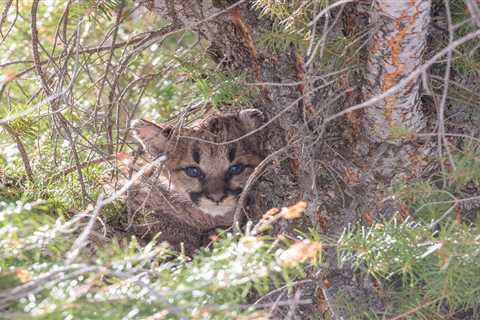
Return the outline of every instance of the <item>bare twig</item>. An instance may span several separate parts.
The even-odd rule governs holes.
[[[33,0],[31,12],[31,37],[33,58],[35,67],[46,95],[50,96],[52,93],[48,82],[40,64],[40,61],[38,48],[39,44],[37,26],[37,22],[36,20],[39,0]],[[75,142],[65,119],[61,113],[57,113],[54,115],[58,120],[60,125],[64,131],[70,144],[72,152],[77,168],[78,179],[81,187],[83,204],[86,204],[87,200],[89,197],[80,165],[80,161]],[[58,108],[58,100],[53,100],[49,103],[55,112]],[[77,27],[76,34],[76,38],[77,50],[79,45],[79,30]],[[78,58],[78,49],[77,51],[77,60]]]
[[[79,254],[81,249],[86,246],[88,238],[95,224],[95,221],[100,213],[103,205],[103,194],[100,194],[96,204],[95,208],[87,225],[77,239],[76,239],[71,248],[67,253],[65,263],[67,265],[71,264],[77,257]]]
[[[13,128],[8,124],[6,123],[0,123],[0,125],[12,138],[15,142],[18,150],[22,159],[22,160],[25,170],[27,176],[30,181],[33,181],[33,172],[30,163],[29,157],[27,152],[20,138]]]
[[[286,146],[274,152],[269,155],[258,165],[256,167],[253,172],[248,179],[236,205],[234,216],[234,221],[235,231],[239,232],[242,211],[244,204],[250,190],[254,183],[259,177],[262,172],[269,163],[287,151],[290,146]]]
[[[437,114],[438,128],[438,134],[437,141],[438,145],[439,161],[442,169],[443,175],[443,186],[446,187],[447,185],[447,178],[446,171],[443,159],[443,147],[445,147],[452,168],[455,168],[455,164],[445,137],[445,118],[444,120],[445,107],[448,94],[449,82],[451,66],[452,54],[452,50],[447,53],[447,61],[443,84],[443,90],[441,100],[439,105]],[[450,8],[448,0],[444,0],[445,5],[448,25],[449,41],[449,46],[453,40],[452,22]]]
[[[5,41],[13,28],[17,20],[18,16],[18,11],[19,7],[18,4],[18,0],[15,0],[15,16],[13,20],[7,30],[5,34],[3,34],[2,29],[3,25],[7,19],[8,15],[8,12],[12,6],[13,0],[7,0],[5,4],[5,5],[4,9],[0,18],[0,35],[2,38],[0,42],[0,46]]]
[[[405,312],[390,319],[391,320],[397,320],[406,319],[407,316],[411,315],[416,313],[422,309],[427,307],[440,301],[448,297],[447,294],[436,299],[429,301],[423,303],[412,309]]]
[[[418,77],[426,70],[431,66],[437,62],[437,60],[449,52],[467,42],[480,36],[480,29],[479,29],[464,36],[452,42],[448,46],[441,50],[423,64],[409,75],[396,84],[396,85],[385,91],[381,94],[373,97],[366,101],[356,105],[348,108],[342,111],[332,115],[326,118],[324,122],[325,124],[329,122],[342,116],[352,112],[358,110],[368,107],[381,100],[397,92],[411,81]]]

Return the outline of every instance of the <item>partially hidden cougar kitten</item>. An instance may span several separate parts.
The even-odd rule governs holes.
[[[155,124],[145,120],[137,120],[133,126],[133,137],[141,143],[145,152],[143,159],[135,164],[138,170],[139,164],[145,164],[162,155],[166,155],[166,160],[149,171],[130,188],[127,201],[129,216],[129,225],[138,237],[147,240],[160,233],[159,240],[168,242],[177,250],[183,244],[187,252],[192,253],[194,249],[208,243],[208,236],[217,228],[227,228],[233,224],[235,207],[245,184],[254,169],[262,161],[262,140],[258,132],[228,144],[214,144],[236,139],[260,127],[264,122],[264,116],[259,110],[247,109],[239,112],[213,114],[198,123],[186,128],[177,128],[167,125]]]

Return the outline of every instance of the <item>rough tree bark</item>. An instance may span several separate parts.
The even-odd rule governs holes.
[[[354,135],[337,145],[326,148],[319,139],[321,120],[314,116],[331,112],[325,109],[325,96],[310,91],[317,84],[308,80],[305,73],[312,72],[312,65],[307,66],[308,55],[292,48],[279,53],[257,45],[260,34],[272,30],[272,22],[251,9],[247,1],[142,0],[143,4],[163,17],[169,18],[174,25],[195,31],[210,42],[210,50],[223,67],[248,71],[251,81],[284,84],[299,81],[304,83],[292,86],[264,86],[254,105],[275,121],[269,125],[268,151],[276,155],[257,186],[258,191],[257,202],[261,210],[284,206],[301,199],[309,201],[307,214],[310,223],[318,226],[323,233],[338,233],[350,223],[362,220],[370,225],[376,217],[390,216],[396,209],[392,201],[385,201],[386,189],[396,178],[416,176],[430,150],[392,138],[392,131],[398,127],[415,133],[422,129],[424,123],[420,108],[420,81],[414,80],[400,90],[363,111],[360,130],[353,129]],[[362,91],[364,100],[389,90],[421,63],[426,41],[426,31],[429,21],[430,0],[376,0],[368,13],[374,32],[368,51],[367,78]],[[331,269],[316,273],[315,289],[320,300],[331,300],[340,289],[343,295],[374,301],[372,286],[355,278],[351,270],[337,268],[333,252],[329,257]],[[335,124],[327,123],[327,131],[337,131],[337,136],[344,137],[338,131],[353,125],[344,119],[335,119]],[[325,179],[325,171],[333,172],[335,179]],[[311,288],[302,288],[306,294],[312,294]]]
[[[352,158],[356,164],[349,170],[358,173],[361,192],[355,197],[362,200],[357,204],[356,211],[367,224],[378,218],[390,217],[399,210],[393,201],[387,197],[389,188],[394,181],[411,179],[419,176],[432,153],[432,145],[419,143],[412,138],[427,125],[421,107],[421,81],[419,77],[399,88],[398,84],[422,64],[427,42],[427,31],[429,27],[431,0],[401,0],[397,1],[375,0],[369,13],[369,20],[373,32],[367,52],[366,80],[362,89],[364,102],[398,86],[394,93],[363,110],[362,123],[363,135],[357,142],[353,150]]]
[[[431,3],[427,0],[400,0],[396,1],[382,0],[375,0],[373,4],[370,16],[371,23],[376,27],[370,45],[367,66],[367,82],[364,88],[365,100],[378,95],[392,88],[419,66],[422,64],[427,41],[427,29],[429,24]],[[391,140],[392,132],[399,129],[405,129],[417,134],[425,125],[420,108],[420,89],[421,81],[417,78],[393,94],[370,107],[365,110],[363,127],[367,130],[367,135],[373,142],[380,142]]]

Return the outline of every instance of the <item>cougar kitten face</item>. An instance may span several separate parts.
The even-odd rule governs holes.
[[[221,216],[233,210],[249,176],[262,159],[260,138],[255,134],[226,145],[215,144],[239,138],[263,124],[263,115],[260,111],[253,109],[247,109],[238,113],[213,115],[192,128],[184,128],[177,130],[167,126],[162,126],[143,120],[137,121],[134,125],[134,137],[141,142],[144,148],[151,156],[156,157],[162,154],[168,155],[162,170],[164,179],[169,183],[163,187],[185,200],[192,203],[206,213],[212,216]]]

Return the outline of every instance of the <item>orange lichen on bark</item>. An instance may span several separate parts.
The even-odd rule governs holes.
[[[418,12],[416,11],[409,19],[408,10],[404,10],[400,16],[396,19],[395,24],[396,34],[387,42],[391,52],[391,64],[395,67],[395,71],[385,74],[382,88],[384,92],[388,90],[398,83],[399,79],[405,72],[405,66],[402,62],[400,56],[402,49],[402,42],[411,31],[415,21],[418,17]],[[396,104],[397,96],[393,95],[386,98],[385,101],[384,115],[391,128],[395,125],[392,118],[392,114]],[[410,0],[409,3],[412,6],[416,5],[414,0]]]
[[[419,163],[421,163],[421,155],[417,154],[412,152],[408,154],[408,158],[410,163],[409,168],[410,173],[410,177],[408,178],[415,178],[417,175],[420,168]]]
[[[321,232],[328,232],[330,229],[331,228],[329,223],[326,217],[321,214],[321,212],[317,212],[316,217],[316,221],[318,225]]]
[[[366,211],[361,214],[362,221],[366,224],[370,226],[373,224],[374,220],[371,215],[370,212]]]
[[[457,224],[462,224],[462,212],[461,208],[457,207],[455,209],[455,220]]]
[[[352,130],[352,135],[356,135],[360,133],[361,127],[361,121],[363,113],[363,108],[346,114],[346,119],[350,122]],[[359,98],[360,92],[357,90],[352,90],[350,91],[345,91],[346,101],[348,101],[348,105],[355,105],[361,101],[360,96]],[[343,73],[338,79],[341,88],[345,89],[345,90],[349,88],[351,82],[349,73]]]
[[[318,311],[321,316],[322,319],[327,319],[329,318],[330,310],[326,297],[324,295],[323,291],[319,290],[317,294],[317,304],[316,304]]]
[[[374,52],[378,52],[380,49],[380,43],[378,34],[374,34],[372,38],[372,51]]]
[[[293,145],[292,148],[293,150],[292,155],[289,160],[290,168],[293,175],[298,176],[300,175],[300,162],[299,157],[294,156],[296,155],[300,155],[301,154],[301,150],[300,150],[298,145]],[[295,129],[291,129],[287,131],[288,140],[290,141],[295,135]]]
[[[385,74],[384,78],[383,89],[384,92],[388,90],[393,87],[398,80],[399,76],[402,74],[404,66],[400,61],[401,43],[406,36],[408,27],[406,29],[400,30],[401,25],[401,21],[406,18],[408,14],[405,9],[400,17],[396,20],[395,25],[397,32],[394,37],[388,40],[388,45],[390,49],[391,53],[391,59],[392,65],[396,67],[396,70],[393,72]],[[393,126],[391,114],[392,115],[396,100],[396,95],[391,96],[386,98],[385,101],[384,115],[390,126]]]
[[[315,112],[314,108],[309,95],[308,88],[306,93],[304,88],[308,87],[306,80],[305,63],[303,55],[296,51],[295,56],[296,77],[301,83],[297,86],[297,90],[302,94],[303,98],[304,112],[308,115],[313,116]]]
[[[302,95],[304,93],[305,83],[303,82],[305,78],[305,74],[304,61],[303,56],[296,52],[295,55],[295,59],[296,75],[297,79],[303,83],[298,84],[297,89]]]
[[[234,8],[231,13],[231,20],[236,27],[240,30],[243,38],[244,45],[249,51],[252,60],[252,64],[254,68],[256,80],[260,83],[262,81],[261,77],[260,68],[258,64],[258,55],[256,47],[254,41],[252,31],[250,27],[246,22],[242,16],[239,8]]]
[[[348,183],[351,185],[357,184],[360,180],[360,177],[358,171],[353,169],[352,167],[345,167],[344,170],[345,168],[344,174],[346,178]]]
[[[399,213],[399,218],[398,216],[400,222],[404,221],[406,218],[410,216],[410,209],[407,205],[403,204],[400,204],[399,210],[398,215]]]

